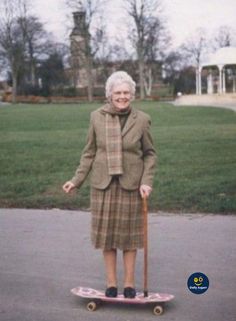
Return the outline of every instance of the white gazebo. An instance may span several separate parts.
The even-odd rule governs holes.
[[[201,96],[202,92],[202,69],[206,69],[208,73],[207,76],[207,94],[214,94],[214,81],[212,72],[213,68],[218,68],[218,73],[216,81],[217,85],[217,93],[222,94],[226,93],[226,67],[232,82],[232,92],[236,94],[236,47],[223,47],[210,56],[209,60],[201,64],[196,70],[196,94]]]

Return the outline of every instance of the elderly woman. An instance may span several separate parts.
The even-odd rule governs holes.
[[[135,95],[135,83],[129,75],[123,71],[113,72],[106,82],[106,96],[109,102],[91,114],[90,123],[86,145],[82,153],[79,166],[74,177],[63,185],[64,192],[68,193],[75,188],[79,188],[85,180],[91,170],[91,210],[92,214],[91,233],[92,243],[96,249],[102,249],[106,268],[107,286],[105,293],[107,297],[116,297],[118,293],[116,271],[117,249],[123,250],[124,272],[124,297],[129,298],[134,298],[136,294],[134,274],[137,249],[143,247],[143,222],[141,206],[143,196],[148,197],[152,190],[152,186],[156,157],[150,132],[150,117],[146,114],[131,107],[131,103]]]

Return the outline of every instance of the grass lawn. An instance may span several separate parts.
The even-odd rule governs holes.
[[[168,104],[152,102],[138,103],[134,106],[147,112],[152,118],[152,131],[158,155],[158,165],[154,183],[154,189],[149,204],[152,211],[166,211],[228,213],[236,213],[236,113],[230,110],[208,107],[175,107]],[[81,152],[85,142],[89,119],[91,111],[100,106],[100,104],[62,105],[27,105],[22,104],[14,106],[0,106],[0,207],[57,208],[84,209],[89,208],[89,183],[85,183],[82,188],[71,195],[65,195],[62,191],[61,187],[64,182],[72,177],[79,162]]]

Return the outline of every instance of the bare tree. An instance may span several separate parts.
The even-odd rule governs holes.
[[[21,71],[24,59],[24,46],[21,40],[21,36],[19,28],[17,21],[18,17],[18,13],[17,8],[19,8],[19,2],[17,1],[4,0],[1,5],[0,28],[0,57],[5,63],[8,67],[12,75],[12,79],[13,83],[12,88],[12,102],[15,103],[16,101],[17,90],[19,73]]]
[[[217,49],[224,47],[227,47],[232,45],[232,41],[234,32],[233,31],[231,27],[224,25],[226,26],[220,26],[215,37],[214,38],[214,47]]]
[[[164,77],[167,81],[171,82],[178,76],[180,72],[184,67],[184,61],[183,56],[182,56],[180,51],[176,50],[177,51],[172,51],[166,56],[164,61],[163,68]]]
[[[13,84],[12,85],[12,92],[13,102],[16,102],[17,89],[19,89],[19,85],[24,88],[27,85],[33,87],[37,86],[36,79],[36,66],[38,61],[47,50],[48,46],[48,35],[44,30],[43,26],[38,18],[29,14],[28,0],[4,0],[1,4],[0,25],[0,58],[5,61],[5,68],[8,68],[11,74]]]
[[[26,55],[26,60],[28,65],[29,73],[30,77],[29,78],[30,83],[33,87],[37,85],[36,80],[36,67],[38,58],[46,49],[48,41],[48,35],[44,29],[42,24],[37,17],[29,15],[29,17],[25,11],[26,15],[22,16],[18,20],[19,26],[21,30],[22,36],[22,40],[24,44]]]
[[[140,98],[144,100],[145,94],[145,87],[148,94],[150,93],[150,89],[152,85],[152,63],[156,60],[157,56],[161,51],[159,47],[160,45],[161,35],[165,28],[162,21],[160,17],[161,8],[160,4],[160,0],[124,0],[125,9],[128,14],[128,16],[132,18],[131,20],[133,27],[129,26],[129,37],[133,47],[135,51],[138,62],[139,76],[140,94]]]
[[[183,79],[183,75],[191,75],[191,70],[194,68],[187,68],[185,59],[180,50],[179,51],[178,48],[174,51],[172,51],[165,57],[164,62],[162,66],[162,72],[164,80],[164,82],[168,84],[171,88],[172,90],[172,94],[177,93],[177,91],[181,91],[184,92],[184,86],[181,86],[183,82],[182,79]],[[189,86],[191,85],[190,83]]]
[[[74,16],[75,20],[75,14],[78,13],[77,18],[77,30],[72,31],[71,38],[74,43],[72,49],[74,57],[77,51],[78,59],[72,59],[72,68],[74,73],[75,81],[76,82],[78,75],[78,69],[84,67],[86,73],[88,93],[88,100],[91,101],[93,100],[93,71],[94,57],[98,54],[103,43],[104,43],[105,33],[104,25],[100,23],[101,19],[104,0],[90,0],[86,1],[70,0],[66,0],[67,6],[75,11]]]
[[[203,55],[206,53],[207,49],[207,44],[206,31],[202,28],[198,28],[195,33],[188,38],[185,43],[181,46],[181,50],[183,54],[189,61],[191,63],[195,65],[195,67],[199,68]]]
[[[170,43],[170,38],[168,34],[167,30],[164,25],[158,17],[150,19],[148,24],[147,32],[147,36],[145,40],[145,52],[144,50],[145,55],[144,84],[145,91],[146,95],[150,96],[152,88],[153,82],[158,81],[157,77],[155,80],[155,75],[159,74],[158,69],[160,69],[165,56],[165,52]]]
[[[206,30],[202,28],[198,28],[187,40],[181,47],[182,52],[183,56],[185,56],[186,61],[188,61],[190,65],[194,66],[195,72],[195,74],[196,94],[201,94],[201,86],[202,88],[201,81],[202,77],[201,76],[201,63],[205,53],[206,53],[208,49],[209,43],[207,40],[206,34]]]

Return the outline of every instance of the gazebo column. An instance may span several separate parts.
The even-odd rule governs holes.
[[[197,95],[201,95],[202,92],[201,85],[202,87],[201,82],[201,72],[202,68],[200,66],[196,68],[196,93]]]
[[[236,75],[234,75],[233,78],[233,93],[235,93],[236,91]]]
[[[226,93],[226,72],[225,68],[226,67],[222,68],[222,92],[225,93]]]
[[[201,72],[202,68],[200,66],[199,68],[199,95],[203,94],[202,93],[202,85]]]
[[[219,78],[218,93],[221,94],[222,94],[223,90],[223,84],[222,77],[223,79],[222,75],[223,65],[218,65],[219,73]]]
[[[213,94],[213,82],[212,71],[211,68],[207,77],[207,93],[209,94]]]
[[[195,72],[196,74],[195,73],[196,79],[196,95],[200,94],[199,93],[199,88],[198,75],[198,70],[197,67]]]

